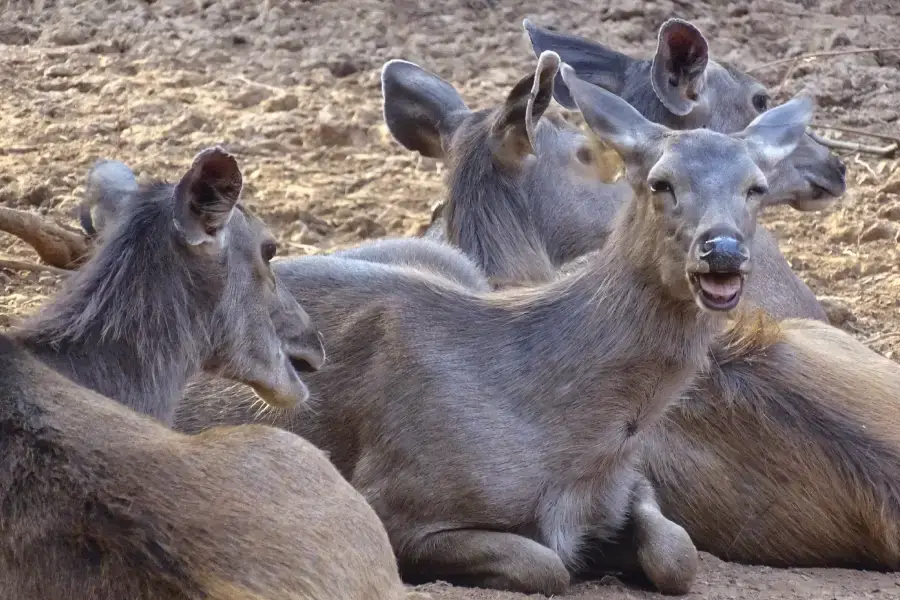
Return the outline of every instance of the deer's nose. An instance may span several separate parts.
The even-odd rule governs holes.
[[[709,231],[702,239],[700,246],[699,258],[708,265],[710,273],[737,273],[741,271],[743,266],[749,259],[749,251],[743,241],[743,237],[739,232]]]

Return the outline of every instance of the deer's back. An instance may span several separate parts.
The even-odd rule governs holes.
[[[273,597],[322,599],[391,597],[402,589],[387,535],[373,511],[314,446],[287,432],[263,427],[215,430],[194,438],[176,434],[160,424],[68,382],[4,340],[0,342],[0,367],[5,376],[0,398],[4,429],[2,465],[4,517],[2,523],[4,587],[26,598],[192,598]]]
[[[645,455],[665,512],[687,529],[699,547],[726,559],[783,566],[900,567],[900,367],[873,352],[847,334],[820,322],[787,320],[777,340],[748,347],[731,356],[721,351],[711,374],[671,415],[664,430],[660,429]]]

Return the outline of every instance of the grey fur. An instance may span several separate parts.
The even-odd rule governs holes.
[[[183,194],[170,184],[156,184],[118,195],[120,176],[101,180],[114,188],[98,188],[88,201],[103,197],[105,213],[118,215],[102,229],[103,245],[97,255],[65,282],[64,290],[16,333],[16,337],[41,360],[85,387],[118,400],[137,411],[169,423],[187,380],[201,369],[212,369],[229,378],[253,385],[265,399],[279,406],[305,401],[308,393],[290,360],[316,369],[324,359],[322,344],[308,316],[278,282],[261,256],[261,245],[273,239],[262,223],[237,203],[239,188],[222,190],[205,178],[206,159],[216,159],[231,178],[241,176],[234,159],[217,148],[199,156],[183,179]],[[202,209],[213,209],[229,219],[208,243],[188,245],[174,221],[177,207],[196,201],[201,203],[196,219],[204,219]],[[105,163],[122,176],[124,165]]]
[[[316,403],[310,413],[274,413],[271,422],[299,433],[322,447],[383,518],[406,577],[412,581],[438,578],[527,592],[564,593],[571,571],[581,568],[586,538],[614,538],[632,513],[639,532],[636,560],[659,589],[672,593],[686,593],[697,570],[697,554],[683,529],[664,518],[636,467],[641,439],[706,364],[709,345],[722,326],[723,315],[702,310],[688,284],[701,222],[733,223],[749,238],[754,222],[753,208],[734,203],[760,175],[741,140],[712,132],[665,132],[674,142],[630,149],[629,178],[637,193],[618,215],[609,251],[577,273],[537,288],[484,293],[467,290],[423,269],[333,256],[317,256],[275,262],[278,274],[326,332],[331,358],[322,370],[307,377]],[[215,423],[244,422],[253,418],[247,397],[232,397],[223,411],[216,385],[204,380],[190,389],[175,421],[179,428],[195,432]],[[647,173],[662,166],[690,182],[695,194],[684,195],[682,211],[674,211],[647,189]],[[660,130],[636,113],[622,110],[623,100],[596,88],[596,100],[636,129]],[[712,152],[730,159],[720,175],[702,168],[703,158]]]

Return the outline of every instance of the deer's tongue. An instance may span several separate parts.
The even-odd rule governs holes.
[[[730,274],[705,274],[698,277],[699,284],[702,290],[708,295],[715,298],[728,299],[740,292],[742,283],[740,275]]]

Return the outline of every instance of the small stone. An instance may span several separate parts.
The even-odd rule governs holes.
[[[830,38],[827,43],[827,47],[830,49],[834,49],[851,45],[851,41],[849,37],[845,32],[841,31],[836,31]]]
[[[890,179],[876,191],[880,193],[885,194],[900,194],[900,173],[898,173]]]
[[[238,93],[230,98],[231,103],[236,107],[244,109],[258,105],[270,97],[271,97],[271,93],[266,90],[260,89],[249,89]]]
[[[22,46],[30,44],[40,36],[40,30],[16,24],[2,23],[0,26],[0,44],[14,46]]]
[[[891,221],[900,221],[900,206],[894,205],[896,206],[890,206],[882,209],[878,214],[879,217]]]
[[[75,71],[70,66],[63,64],[56,65],[53,65],[44,70],[43,75],[46,77],[52,77],[56,78],[69,77],[76,75]]]
[[[51,191],[48,185],[44,184],[39,184],[26,188],[22,196],[22,202],[25,204],[36,207],[41,206],[50,201],[52,197]]]
[[[830,324],[838,327],[848,322],[852,322],[856,321],[856,317],[853,313],[848,304],[842,299],[830,296],[822,296],[817,299],[825,312]]]
[[[895,238],[897,234],[897,227],[894,223],[880,221],[874,223],[863,230],[859,237],[859,243],[865,243],[882,240],[891,240]]]
[[[332,76],[339,79],[355,74],[364,69],[364,65],[349,58],[341,58],[327,64],[327,67]]]
[[[84,44],[90,40],[95,35],[95,31],[92,27],[74,25],[70,23],[65,25],[50,29],[45,29],[41,37],[50,45],[57,46],[72,46]]]
[[[839,243],[852,244],[857,242],[860,232],[859,225],[852,225],[850,226],[840,227],[832,232],[829,236],[829,240],[833,243]]]
[[[268,100],[267,100],[263,106],[263,110],[267,112],[282,112],[294,110],[299,106],[299,101],[296,95],[292,94],[285,94]]]

